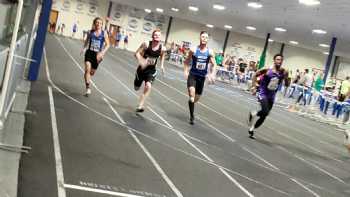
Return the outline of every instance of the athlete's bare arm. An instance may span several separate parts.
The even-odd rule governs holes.
[[[262,75],[267,73],[267,69],[261,69],[259,70],[253,75],[252,80],[252,85],[251,90],[254,95],[256,92],[257,81],[257,77],[261,76]]]
[[[84,42],[82,50],[81,49],[80,55],[81,55],[86,51],[88,43],[90,39],[90,32],[88,32],[88,34]]]
[[[213,50],[210,50],[209,52],[210,58],[210,62],[212,65],[212,67],[210,73],[212,79],[215,79],[216,71],[216,66],[217,68],[216,62],[214,57],[214,53]]]
[[[147,45],[144,41],[137,50],[136,49],[135,56],[140,66],[146,66],[146,61],[143,57],[143,55],[147,47]]]
[[[107,33],[105,30],[104,35],[104,39],[105,43],[104,41],[105,44],[104,49],[102,51],[103,54],[105,54],[109,48],[110,46],[109,38]]]
[[[160,57],[160,60],[161,64],[160,62],[161,66],[160,64],[161,68],[162,74],[164,74],[164,63],[166,51],[166,47],[164,46],[162,46],[162,49]]]
[[[192,59],[193,51],[195,50],[191,49],[190,50],[186,59],[184,62],[184,75],[186,80],[189,74],[190,63]]]

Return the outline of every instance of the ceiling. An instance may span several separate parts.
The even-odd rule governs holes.
[[[336,55],[350,58],[350,0],[321,0],[321,5],[311,6],[307,6],[299,4],[298,0],[259,0],[264,6],[260,9],[254,9],[247,6],[248,0],[112,0],[116,2],[121,2],[142,9],[147,8],[153,11],[157,8],[164,8],[164,14],[204,24],[212,24],[217,28],[224,29],[224,25],[229,25],[233,27],[231,31],[238,32],[251,35],[256,37],[265,38],[267,33],[271,33],[271,39],[279,42],[289,44],[289,41],[298,41],[300,47],[306,48],[322,52],[328,51],[328,48],[319,47],[321,43],[330,45],[332,37],[337,37]],[[328,32],[324,35],[320,35],[312,33],[312,29],[322,29]],[[213,4],[225,5],[226,9],[221,11],[213,9]],[[284,27],[288,32],[275,32],[274,27]],[[193,5],[200,9],[196,12],[190,11],[187,7]],[[256,31],[250,31],[246,29],[247,25],[256,27]],[[171,11],[172,6],[178,8],[178,12]]]

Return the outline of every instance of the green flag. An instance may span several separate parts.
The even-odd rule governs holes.
[[[266,52],[265,49],[261,55],[259,62],[258,69],[260,69],[264,67],[265,65],[266,56]]]

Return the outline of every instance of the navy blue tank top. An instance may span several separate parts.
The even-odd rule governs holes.
[[[95,52],[101,52],[103,48],[105,39],[104,36],[104,31],[101,31],[101,34],[98,36],[96,36],[94,31],[92,32],[90,32],[89,39],[89,45],[88,49]]]
[[[201,52],[200,48],[198,47],[197,46],[195,53],[193,53],[192,58],[192,63],[191,67],[190,74],[198,76],[205,77],[206,76],[208,72],[208,67],[210,58],[210,56],[211,58],[208,47],[207,50],[205,52]]]

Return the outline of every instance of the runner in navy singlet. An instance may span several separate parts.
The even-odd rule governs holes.
[[[187,84],[189,99],[188,103],[189,107],[190,115],[190,124],[194,124],[194,109],[195,103],[199,101],[201,95],[202,95],[204,84],[206,77],[208,78],[209,82],[213,83],[215,79],[215,75],[216,71],[215,70],[216,64],[213,51],[208,48],[207,45],[209,36],[207,32],[203,31],[200,34],[200,45],[195,48],[191,49],[187,58],[184,63],[184,71],[185,79],[187,79]],[[211,70],[209,66],[210,62],[212,65]],[[191,67],[190,65],[191,59],[192,60]],[[207,73],[209,69],[211,73]]]
[[[100,18],[98,17],[93,20],[93,26],[92,30],[88,33],[88,36],[84,43],[84,46],[82,52],[85,51],[85,69],[84,78],[86,87],[86,91],[85,95],[87,96],[91,94],[90,84],[91,80],[91,76],[93,76],[97,70],[98,66],[109,47],[109,41],[107,32],[102,30],[103,22],[104,21]]]

